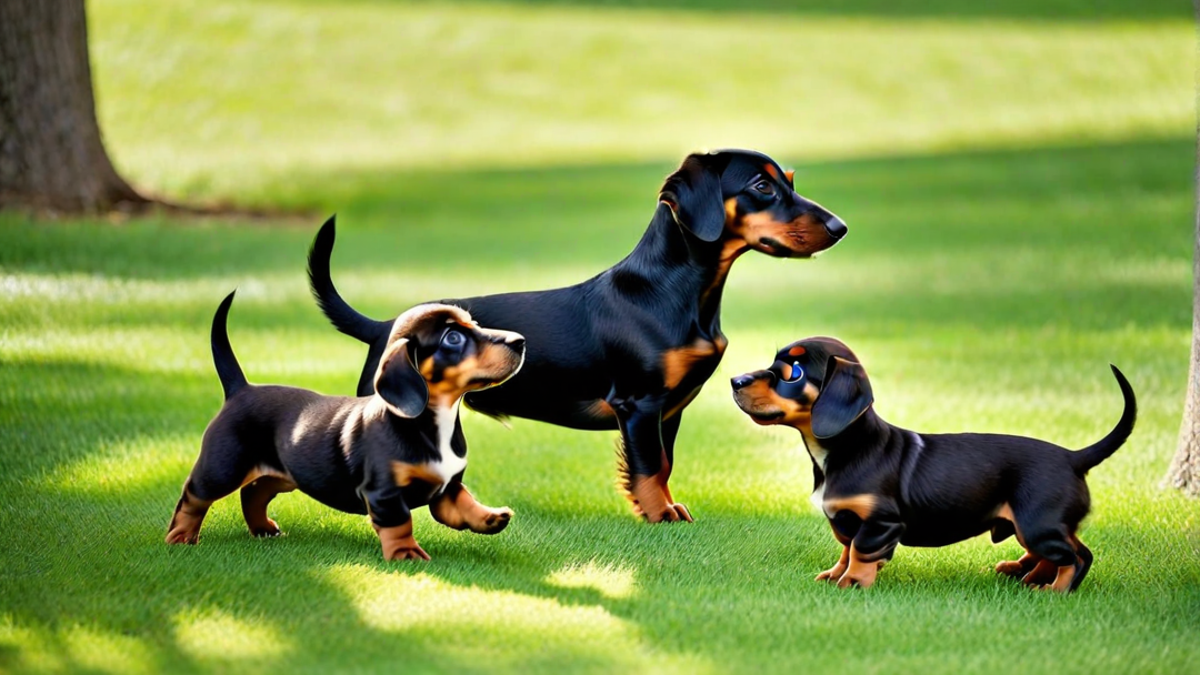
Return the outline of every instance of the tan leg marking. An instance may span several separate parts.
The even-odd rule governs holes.
[[[258,537],[274,537],[282,533],[276,521],[268,517],[267,507],[277,494],[297,490],[296,484],[286,479],[275,476],[265,475],[252,481],[241,488],[241,499],[243,516],[252,535]]]
[[[380,539],[384,558],[389,561],[411,559],[430,560],[430,556],[418,545],[413,535],[413,527],[411,521],[399,526],[382,528],[372,523]]]
[[[1050,561],[1043,558],[1039,558],[1038,562],[1030,572],[1023,577],[1022,582],[1027,585],[1032,586],[1040,586],[1051,583],[1057,578],[1058,568]]]
[[[670,467],[663,458],[664,467],[659,473],[652,476],[631,475],[632,484],[627,496],[633,504],[634,514],[643,515],[650,523],[687,521],[694,522],[686,506],[674,502],[666,482],[670,474]]]
[[[1022,577],[1034,568],[1041,559],[1041,557],[1027,551],[1023,554],[1019,560],[1013,561],[1000,561],[995,567],[995,572],[1014,577]]]
[[[429,509],[435,520],[453,529],[460,530],[469,528],[471,531],[482,534],[495,534],[506,528],[514,514],[508,507],[494,508],[478,503],[464,485],[460,487],[453,495],[444,494],[429,504]]]
[[[874,583],[879,570],[883,566],[883,561],[867,561],[862,558],[852,543],[849,552],[849,565],[847,569],[838,581],[838,587],[844,589],[856,585],[865,589],[870,587]]]
[[[878,502],[878,496],[870,494],[862,494],[841,498],[833,498],[825,500],[823,504],[826,514],[835,514],[841,511],[851,511],[864,520],[868,519],[873,512]]]
[[[1076,566],[1074,564],[1060,567],[1058,566],[1054,580],[1047,586],[1041,587],[1045,590],[1052,590],[1061,593],[1068,593],[1076,573]]]
[[[818,581],[827,581],[831,583],[838,582],[846,571],[848,567],[850,558],[850,546],[844,546],[840,557],[838,561],[833,567],[818,574],[814,579]]]
[[[201,500],[191,495],[186,489],[177,504],[176,509],[170,522],[165,540],[166,544],[197,544],[201,527],[204,519],[213,502]]]

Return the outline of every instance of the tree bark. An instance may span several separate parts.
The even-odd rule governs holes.
[[[103,146],[96,116],[88,48],[84,0],[0,0],[0,207],[27,207],[68,212],[89,212],[137,209],[149,201],[134,190],[115,170]]]
[[[1193,271],[1193,315],[1192,340],[1188,387],[1185,397],[1185,405],[1177,449],[1166,479],[1167,484],[1192,496],[1200,496],[1200,124],[1198,124],[1196,154],[1195,193]],[[1200,0],[1194,0],[1194,10],[1198,27],[1200,27]],[[1196,101],[1200,109],[1200,94]]]

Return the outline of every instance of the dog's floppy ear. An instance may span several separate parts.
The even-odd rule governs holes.
[[[873,402],[873,391],[862,364],[835,356],[830,356],[826,364],[824,382],[819,395],[812,409],[812,429],[814,437],[821,439],[833,437],[840,434],[869,408]]]
[[[408,346],[410,341],[406,338],[401,338],[391,344],[381,360],[374,382],[376,392],[384,401],[391,412],[399,417],[412,418],[417,416],[426,408],[428,400],[428,385],[415,367]]]
[[[719,238],[725,228],[725,210],[721,185],[721,179],[718,155],[704,155],[692,154],[687,157],[677,171],[668,176],[660,193],[659,200],[668,206],[676,222],[702,241],[713,242]]]

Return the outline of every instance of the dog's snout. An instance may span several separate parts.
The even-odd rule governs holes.
[[[744,388],[752,383],[755,378],[749,374],[745,374],[736,376],[731,379],[731,385],[733,390],[736,391]]]
[[[824,222],[824,226],[829,235],[835,239],[839,240],[844,237],[848,230],[844,222],[836,216],[829,214],[827,219]]]
[[[526,342],[525,338],[522,336],[514,334],[505,340],[505,344],[512,348],[514,351],[523,352],[525,348]]]

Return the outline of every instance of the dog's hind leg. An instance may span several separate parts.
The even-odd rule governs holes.
[[[1071,590],[1073,581],[1078,571],[1079,560],[1075,548],[1070,542],[1065,527],[1061,525],[1022,528],[1030,552],[1042,558],[1034,568],[1023,580],[1026,584],[1065,593]],[[1052,580],[1046,583],[1053,568]]]
[[[292,482],[281,477],[265,475],[253,480],[241,488],[240,493],[243,515],[252,535],[258,537],[273,537],[282,534],[278,524],[267,515],[267,507],[277,494],[293,491],[298,487]]]
[[[1069,589],[1071,591],[1076,590],[1088,573],[1092,564],[1094,557],[1090,549],[1074,534],[1071,538],[1071,542],[1074,544],[1078,558],[1077,568]]]
[[[190,492],[190,479],[178,502],[168,527],[168,532],[164,541],[169,544],[194,544],[198,542],[199,534],[203,521],[213,501],[200,499]]]
[[[257,475],[250,475],[256,461],[227,430],[215,421],[206,432],[200,455],[188,478],[169,525],[165,541],[169,544],[197,544],[203,521],[209,509],[214,502],[232,493]]]

